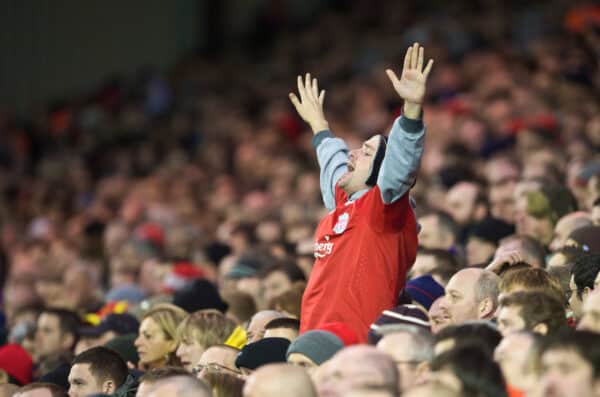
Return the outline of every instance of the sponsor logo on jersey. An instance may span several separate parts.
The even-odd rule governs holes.
[[[314,254],[315,258],[320,259],[318,258],[323,258],[331,254],[333,250],[334,244],[333,242],[325,242],[321,243],[315,242],[314,249]]]

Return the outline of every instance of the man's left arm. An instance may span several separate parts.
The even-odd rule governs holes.
[[[414,120],[410,119],[405,116],[402,116],[396,119],[390,133],[387,147],[385,155],[377,181],[377,185],[380,190],[382,199],[385,204],[390,204],[401,198],[414,185],[419,167],[424,147],[425,128],[421,119]]]
[[[426,82],[434,62],[431,59],[423,69],[424,50],[417,42],[406,51],[401,78],[399,79],[391,69],[386,71],[396,91],[404,101],[403,115],[395,120],[389,136],[389,140],[381,170],[378,177],[377,184],[380,190],[382,199],[385,204],[390,204],[401,198],[414,184],[424,148],[424,141],[425,129],[422,119],[422,105],[425,95]]]

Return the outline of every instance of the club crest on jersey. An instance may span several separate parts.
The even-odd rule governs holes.
[[[333,230],[334,233],[339,234],[343,233],[346,229],[348,225],[350,216],[349,217],[349,213],[343,213],[343,214],[339,216],[337,222],[334,227]]]

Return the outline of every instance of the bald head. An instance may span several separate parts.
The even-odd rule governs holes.
[[[579,228],[592,225],[592,218],[589,213],[582,211],[577,211],[568,214],[559,219],[554,229],[554,237],[549,247],[554,251],[561,249],[565,244],[570,234]]]
[[[287,317],[282,313],[277,311],[271,310],[264,310],[258,312],[252,317],[248,326],[247,332],[248,336],[248,343],[252,343],[257,341],[263,338],[265,330],[266,325],[271,321],[278,318]]]
[[[147,397],[211,397],[212,394],[209,388],[202,382],[192,376],[180,375],[178,376],[172,376],[158,381],[152,386],[147,395]],[[138,397],[145,397],[138,394]]]
[[[440,317],[445,323],[445,325],[458,325],[470,320],[491,319],[495,312],[498,305],[498,299],[500,279],[495,273],[487,270],[476,268],[467,268],[456,273],[449,281],[446,287],[446,294],[440,301],[439,305]]]
[[[325,364],[324,371],[318,375],[317,386],[319,395],[343,396],[352,391],[375,388],[391,396],[399,394],[399,375],[395,364],[389,356],[372,346],[362,345],[355,345],[343,349]]]
[[[308,374],[303,368],[286,364],[270,364],[260,368],[251,375],[247,380],[243,390],[243,397],[278,397],[283,394],[290,397],[317,397],[315,388]]]

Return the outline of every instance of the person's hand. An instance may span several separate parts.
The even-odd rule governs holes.
[[[325,92],[324,90],[319,91],[317,78],[311,79],[311,75],[307,73],[303,82],[302,76],[298,76],[297,81],[300,100],[294,93],[290,93],[289,97],[297,112],[304,121],[309,124],[315,135],[321,131],[330,129],[328,123],[324,116],[323,107]]]
[[[497,255],[493,260],[485,269],[493,272],[497,274],[500,273],[505,266],[510,266],[523,261],[523,257],[519,251],[505,251],[507,252],[502,252]]]
[[[433,61],[431,58],[423,70],[424,54],[424,49],[416,42],[413,46],[409,47],[406,53],[401,78],[399,79],[393,70],[387,68],[386,72],[393,85],[395,90],[404,101],[404,115],[412,119],[419,119],[422,105],[425,96],[426,82],[433,65]]]

